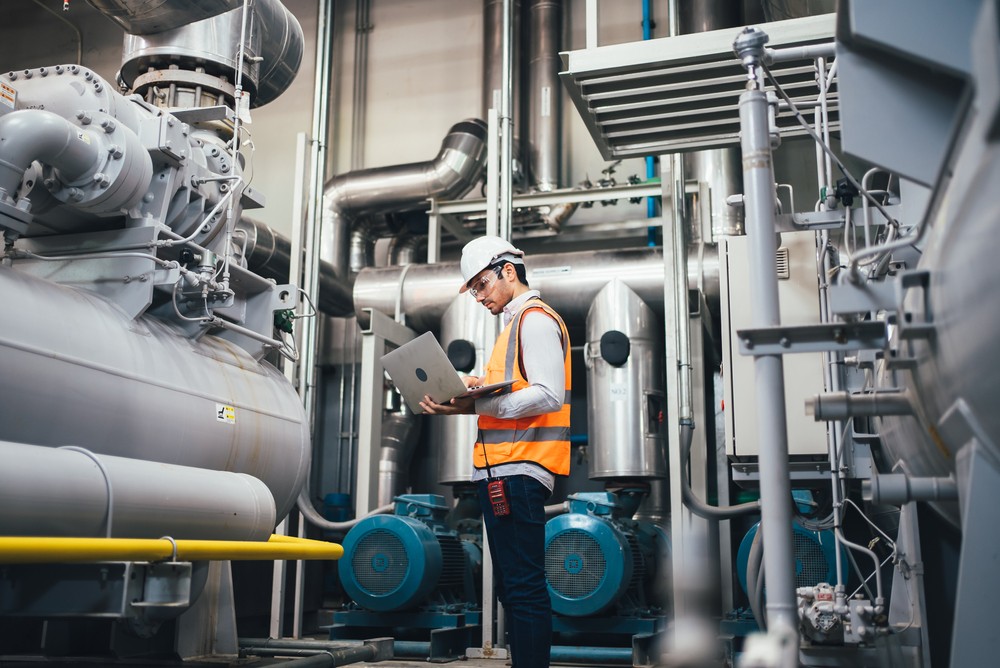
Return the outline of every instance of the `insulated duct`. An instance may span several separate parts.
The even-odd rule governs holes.
[[[550,191],[560,187],[561,85],[558,76],[561,66],[559,54],[562,28],[562,0],[529,0],[527,27],[528,68],[529,90],[528,94],[529,114],[527,121],[530,160],[528,162],[532,184],[538,191]]]
[[[92,0],[91,4],[126,31],[121,72],[121,79],[136,92],[146,96],[167,95],[166,106],[208,106],[219,103],[215,96],[221,94],[231,104],[243,24],[242,0],[199,0],[195,2],[165,2],[117,0]],[[298,21],[279,0],[255,0],[251,6],[253,14],[248,20],[244,88],[250,92],[251,106],[261,106],[274,100],[286,90],[296,75],[303,55],[304,37]],[[177,98],[178,88],[193,94],[193,98]]]
[[[236,227],[246,235],[245,256],[249,270],[262,276],[282,283],[290,281],[289,275],[291,252],[291,241],[262,222],[244,217],[239,220]],[[320,262],[319,277],[319,295],[315,305],[318,310],[330,316],[350,316],[353,312],[353,300],[350,287],[337,277],[332,265],[327,262]]]
[[[60,448],[36,446],[0,441],[0,458],[5,464],[0,470],[0,535],[21,536],[156,538],[166,535],[179,539],[255,541],[268,539],[276,523],[273,496],[260,480],[246,474],[208,470],[92,453],[72,446]]]
[[[416,420],[414,415],[404,406],[401,412],[388,414],[382,421],[382,444],[379,465],[378,505],[381,506],[392,502],[397,495],[403,492],[403,477],[409,468],[410,461],[420,433],[420,422]]]
[[[617,277],[658,313],[662,315],[664,270],[662,251],[657,248],[630,249],[531,255],[526,256],[527,277],[532,288],[540,290],[546,302],[558,311],[567,323],[583,323],[591,303],[601,289]],[[411,265],[404,275],[402,267],[366,268],[360,272],[354,284],[354,301],[357,312],[371,307],[388,315],[395,315],[398,297],[401,310],[406,314],[408,326],[418,331],[435,329],[454,298],[462,281],[457,262],[429,265]],[[704,271],[705,295],[710,304],[719,302],[718,257],[710,246],[700,264],[693,257],[688,267],[689,286],[693,289],[698,286],[699,272]]]
[[[322,219],[324,260],[331,261],[338,277],[347,278],[360,269],[376,235],[370,233],[369,224],[361,216],[416,209],[425,205],[428,199],[456,199],[468,192],[480,178],[485,167],[487,128],[480,119],[466,119],[452,126],[442,143],[439,153],[433,160],[422,162],[353,171],[330,179],[324,190]],[[350,261],[353,254],[355,265]]]

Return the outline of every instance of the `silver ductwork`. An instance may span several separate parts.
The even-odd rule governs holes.
[[[289,274],[291,254],[291,242],[264,223],[244,217],[237,224],[237,228],[245,235],[246,243],[244,253],[249,270],[262,276],[282,283],[290,281]],[[315,303],[318,310],[332,316],[350,316],[353,312],[353,299],[350,286],[338,279],[332,265],[326,262],[320,262],[319,275],[319,292],[318,299]]]
[[[391,503],[396,496],[404,492],[405,477],[409,469],[410,461],[420,434],[421,423],[404,406],[400,412],[388,414],[382,421],[382,443],[379,463],[378,506]]]
[[[98,455],[77,447],[43,447],[0,441],[0,458],[5,464],[0,470],[0,536],[28,536],[156,538],[166,535],[179,539],[266,541],[276,524],[274,501],[269,489],[258,479],[245,474],[201,469],[114,456]]]
[[[351,276],[368,262],[370,248],[376,237],[367,227],[363,216],[410,210],[425,206],[429,199],[457,199],[467,193],[480,178],[485,167],[486,149],[486,126],[480,119],[467,119],[455,124],[444,139],[438,155],[430,161],[360,170],[337,176],[328,182],[324,190],[322,220],[322,258],[332,263],[337,275],[343,279]]]
[[[239,45],[243,29],[242,2],[237,0],[199,0],[195,2],[163,2],[116,0],[91,0],[91,4],[126,30],[121,71],[122,81],[149,102],[168,107],[201,107],[233,102],[235,75],[238,68]],[[296,75],[303,54],[304,38],[298,21],[279,0],[257,0],[250,6],[253,14],[247,21],[243,88],[250,93],[250,106],[260,106],[272,101],[287,89]]]
[[[532,184],[538,191],[550,191],[560,187],[561,89],[558,73],[561,68],[560,51],[562,24],[562,0],[529,0],[527,25],[528,71],[528,94],[529,114],[527,120],[529,151],[528,165]]]
[[[568,323],[582,324],[593,300],[601,289],[615,278],[619,278],[658,314],[662,314],[664,269],[662,250],[658,248],[616,250],[530,255],[526,258],[527,276],[531,287],[539,289],[547,303],[553,306]],[[398,298],[410,328],[420,331],[435,329],[452,301],[462,281],[457,262],[429,265],[412,265],[404,275],[402,267],[368,268],[361,271],[354,284],[354,300],[357,311],[372,308],[393,316]],[[692,257],[688,269],[689,286],[693,289],[698,287],[700,276],[704,283],[704,292],[709,302],[719,303],[718,257],[710,246],[700,264]]]

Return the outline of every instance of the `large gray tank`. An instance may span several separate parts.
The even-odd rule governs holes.
[[[283,518],[293,506],[307,469],[309,437],[303,407],[289,382],[272,365],[257,362],[245,350],[212,335],[193,341],[154,317],[128,318],[119,307],[92,293],[52,283],[0,265],[0,304],[4,313],[0,329],[0,439],[43,446],[77,445],[97,453],[223,471],[246,473],[263,481],[274,497],[278,519]]]
[[[661,327],[655,313],[636,293],[616,278],[599,292],[590,308],[587,319],[587,342],[585,350],[588,384],[589,476],[593,479],[662,478],[666,476],[664,375],[662,365]]]

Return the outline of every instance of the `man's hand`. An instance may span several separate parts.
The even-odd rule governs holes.
[[[485,384],[484,381],[485,377],[481,377],[471,376],[466,375],[461,377],[467,388],[479,387]]]
[[[475,414],[475,398],[455,398],[444,404],[437,403],[426,394],[423,400],[419,404],[426,414],[435,415],[446,415]]]

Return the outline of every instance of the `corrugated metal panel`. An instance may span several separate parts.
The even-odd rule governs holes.
[[[746,74],[731,46],[741,29],[732,28],[721,30],[561,53],[565,70],[560,75],[601,153],[607,159],[659,154],[739,144],[738,98],[745,88]],[[767,47],[780,48],[832,41],[835,15],[829,14],[764,24],[760,27],[771,37]],[[814,62],[810,59],[773,64],[771,71],[808,120],[813,120],[818,92]],[[804,133],[790,111],[780,109],[776,121],[783,136]],[[831,129],[839,128],[837,89],[835,82],[828,97]]]

